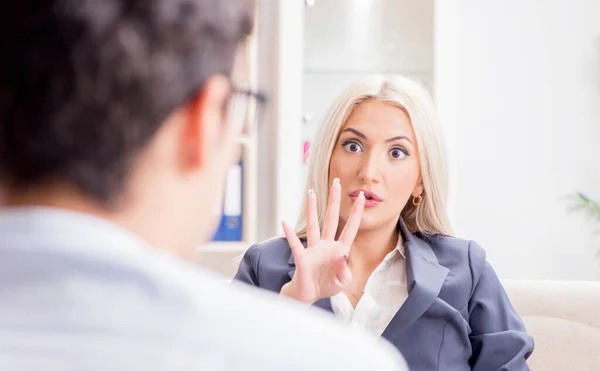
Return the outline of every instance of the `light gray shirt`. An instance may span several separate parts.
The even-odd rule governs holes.
[[[356,370],[406,371],[404,360],[389,343],[352,333],[317,311],[307,313],[306,309],[292,302],[243,285],[225,283],[222,279],[168,254],[149,247],[127,231],[114,224],[85,214],[46,208],[13,208],[0,211],[0,369],[15,371],[36,370],[59,371],[128,370]]]

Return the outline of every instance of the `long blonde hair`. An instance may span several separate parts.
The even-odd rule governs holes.
[[[400,214],[412,233],[419,231],[428,234],[440,234],[451,235],[453,231],[446,213],[448,181],[445,147],[434,104],[428,91],[416,82],[401,76],[387,77],[376,75],[370,76],[351,85],[337,98],[319,127],[316,133],[309,157],[308,173],[304,198],[295,230],[298,237],[306,237],[306,194],[311,187],[316,193],[318,205],[317,210],[319,222],[322,229],[329,192],[329,166],[332,153],[342,128],[356,106],[368,100],[377,100],[399,107],[407,113],[411,121],[416,138],[424,192],[422,202],[416,207],[410,200]]]

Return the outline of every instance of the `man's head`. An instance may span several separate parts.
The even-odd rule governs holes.
[[[209,236],[212,210],[227,168],[233,160],[235,129],[224,119],[231,87],[229,79],[238,47],[251,29],[250,3],[244,0],[79,0],[10,1],[0,4],[0,45],[4,53],[0,63],[0,172],[10,202],[56,206],[90,211],[120,222],[154,244],[179,251]]]

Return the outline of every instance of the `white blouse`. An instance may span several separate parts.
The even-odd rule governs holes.
[[[344,324],[361,331],[380,336],[394,316],[408,297],[406,274],[406,261],[401,236],[399,236],[396,248],[388,254],[372,273],[368,279],[362,296],[355,309],[346,295],[342,291],[331,298],[331,303],[336,317]]]

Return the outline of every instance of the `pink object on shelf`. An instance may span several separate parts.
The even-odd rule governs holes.
[[[307,163],[306,162],[309,154],[310,142],[307,140],[305,140],[303,144],[303,163]]]

